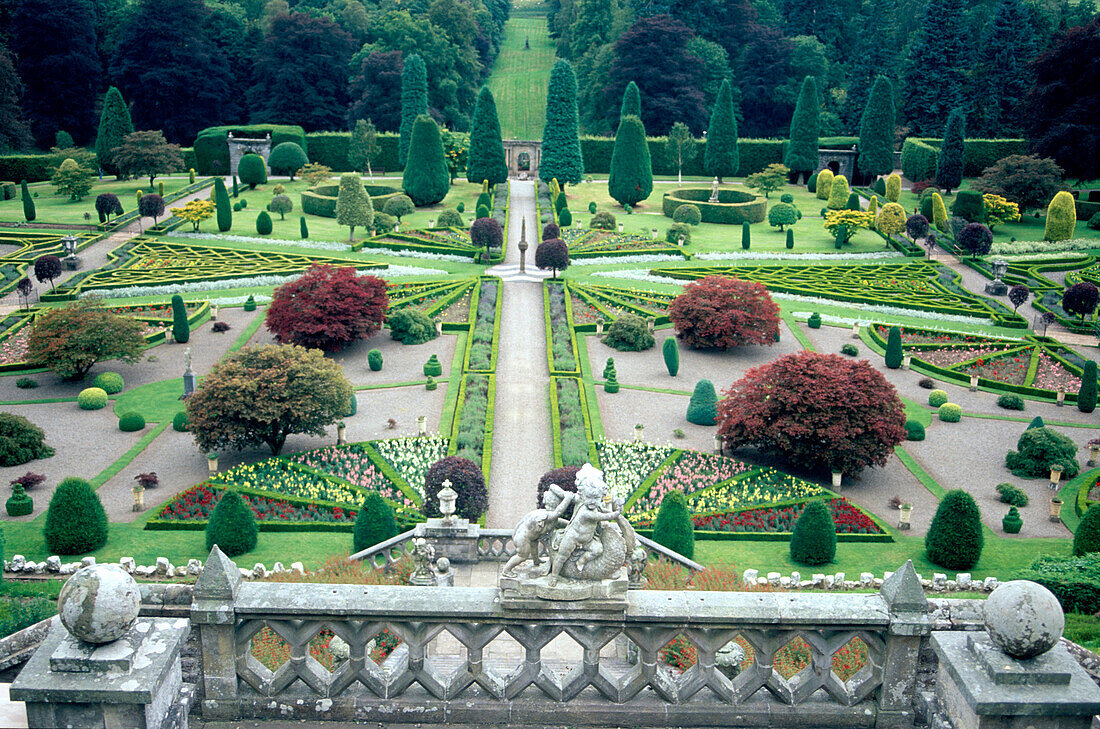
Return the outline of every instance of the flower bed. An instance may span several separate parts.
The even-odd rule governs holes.
[[[632,505],[631,514],[640,516],[648,512],[655,512],[664,496],[671,491],[678,490],[689,496],[697,492],[751,471],[751,466],[736,459],[718,455],[689,450],[683,452],[677,460],[661,472],[647,493],[641,495]]]
[[[242,492],[242,498],[252,511],[258,522],[286,521],[291,522],[341,523],[352,524],[358,512],[353,509],[332,505],[321,505],[314,503],[292,502],[288,500]],[[155,519],[179,522],[206,522],[225,491],[225,486],[220,484],[202,483],[185,490],[164,505],[155,515]]]
[[[666,241],[649,237],[644,235],[617,233],[599,230],[586,230],[575,228],[568,228],[562,231],[561,237],[567,244],[571,257],[583,258],[590,256],[625,254],[643,252],[681,255],[677,247],[670,247]]]
[[[696,492],[696,495],[688,494],[689,508],[698,513],[731,510],[757,505],[775,503],[791,500],[803,500],[824,495],[828,492],[820,486],[770,468],[764,468],[752,471],[743,477],[735,479],[727,484],[719,484],[712,488],[704,488]]]
[[[499,290],[500,282],[496,279],[486,278],[481,280],[478,292],[478,300],[475,319],[473,324],[467,358],[466,370],[487,372],[495,369],[495,336],[499,326]]]
[[[370,443],[368,447],[372,448],[397,474],[409,486],[422,496],[426,473],[430,466],[447,455],[450,439],[436,435],[422,438],[411,437],[376,441]]]
[[[595,443],[605,481],[614,496],[627,501],[676,450],[666,446],[661,446],[641,441],[602,441]]]
[[[902,344],[983,344],[992,341],[1002,341],[1009,344],[1012,340],[996,340],[980,335],[955,332],[943,332],[932,330],[901,328]],[[890,327],[882,325],[876,325],[876,329],[880,337],[884,340],[888,337]]]
[[[375,467],[361,445],[356,444],[346,447],[332,446],[296,455],[290,457],[289,462],[299,464],[315,471],[337,477],[364,491],[376,491],[384,497],[396,503],[409,508],[418,508],[419,501],[411,499],[400,487],[385,476]],[[349,499],[328,496],[297,493],[293,495],[304,495],[325,500],[344,501]],[[307,488],[303,485],[293,488]],[[352,494],[350,498],[355,498],[357,494]],[[349,503],[362,503],[357,500]],[[284,490],[276,486],[276,490]]]
[[[780,506],[755,507],[741,510],[696,514],[692,517],[694,526],[697,530],[724,532],[740,532],[761,533],[792,532],[795,523],[805,507],[805,503]],[[844,498],[833,498],[826,502],[832,514],[837,534],[881,534],[886,533],[860,509]]]
[[[548,359],[551,373],[568,373],[573,374],[579,372],[576,352],[567,304],[564,281],[546,282],[544,290],[545,294],[544,302],[546,319]]]

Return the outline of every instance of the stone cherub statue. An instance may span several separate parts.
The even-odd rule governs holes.
[[[559,528],[569,523],[560,518],[574,502],[576,494],[565,491],[555,484],[551,484],[543,496],[544,508],[534,510],[526,514],[517,525],[512,537],[517,549],[516,554],[510,557],[501,574],[510,575],[514,574],[514,568],[530,559],[536,568],[542,564],[539,552],[539,545],[542,540]]]
[[[555,584],[565,565],[579,549],[575,564],[578,575],[583,575],[586,566],[604,553],[603,541],[597,538],[597,530],[603,522],[616,521],[621,515],[621,504],[616,510],[611,508],[609,494],[601,472],[589,464],[585,464],[577,474],[578,502],[574,508],[572,517],[553,553],[550,572],[549,584]]]

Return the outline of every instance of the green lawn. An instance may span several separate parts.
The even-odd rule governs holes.
[[[72,201],[67,196],[57,194],[54,186],[48,181],[29,185],[35,203],[37,223],[77,224],[98,224],[99,220],[94,205],[96,197],[100,194],[109,192],[117,195],[124,210],[128,212],[136,207],[136,191],[150,192],[148,178],[120,182],[106,176],[103,181],[97,181],[86,196],[81,201]],[[17,194],[16,199],[0,201],[0,222],[24,222],[22,201]],[[158,177],[155,182],[164,182],[166,196],[189,184],[187,176],[179,177]]]
[[[239,187],[239,198],[231,198],[231,202],[247,201],[247,207],[233,214],[233,226],[229,234],[242,236],[259,237],[256,228],[256,218],[272,199],[274,185],[282,183],[294,205],[294,210],[283,219],[276,213],[269,213],[273,222],[273,231],[269,238],[292,240],[300,240],[301,193],[311,185],[299,178],[292,183],[285,180],[272,180],[251,190],[244,186]],[[427,227],[444,208],[454,209],[460,201],[465,205],[464,221],[471,224],[481,186],[470,183],[461,178],[455,181],[443,202],[437,205],[420,208],[402,220],[402,229]],[[306,214],[310,240],[348,242],[349,227],[339,225],[335,219]],[[365,177],[364,183],[401,188],[401,178],[377,178],[373,184]],[[200,232],[218,233],[215,218],[210,218],[200,225]],[[355,231],[356,241],[366,236],[366,231],[359,229]],[[192,229],[186,225],[178,229],[184,232]]]
[[[503,139],[541,140],[545,113],[546,90],[551,69],[555,61],[555,43],[550,39],[545,15],[524,14],[520,17],[512,17],[506,22],[504,38],[488,84],[495,98]]]

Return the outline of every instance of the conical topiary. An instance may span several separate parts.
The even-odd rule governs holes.
[[[431,377],[439,377],[442,373],[442,366],[436,354],[432,354],[429,359],[425,364],[423,368],[423,375]]]
[[[832,515],[825,503],[819,500],[808,502],[796,521],[792,533],[790,544],[790,558],[797,563],[807,565],[824,565],[834,560],[836,548],[836,528]]]
[[[19,483],[14,483],[12,490],[12,495],[6,502],[5,506],[7,514],[12,517],[17,517],[31,514],[33,510],[33,499],[26,493],[23,485]]]
[[[894,369],[898,369],[901,367],[903,358],[901,332],[900,327],[896,326],[892,326],[889,331],[885,356],[885,364],[887,368]]]
[[[1078,393],[1077,404],[1079,411],[1086,413],[1090,413],[1095,410],[1097,402],[1097,363],[1092,360],[1087,360],[1083,369],[1080,388]]]
[[[83,554],[97,550],[106,543],[108,535],[108,521],[100,499],[88,481],[70,476],[59,483],[51,499],[47,512],[43,534],[47,548],[50,552],[62,555]]]
[[[254,296],[250,294],[246,300],[243,305],[243,310],[247,312],[255,311],[257,307]]]
[[[679,353],[677,341],[675,337],[671,336],[666,338],[662,346],[662,355],[667,369],[670,376],[676,376],[679,368]]]
[[[1002,528],[1005,533],[1012,534],[1017,534],[1021,531],[1023,523],[1016,506],[1012,506],[1009,511],[1002,519]]]
[[[1034,417],[1025,430],[1029,430],[1037,428],[1041,428],[1045,427],[1045,423],[1041,416]]]
[[[703,379],[698,381],[695,387],[688,406],[686,418],[690,422],[697,425],[712,426],[716,424],[717,411],[716,410],[717,398],[715,389],[710,380]]]
[[[609,394],[613,394],[619,392],[620,388],[620,384],[617,382],[615,370],[612,370],[606,378],[604,386],[604,391]]]
[[[216,543],[224,554],[231,558],[254,550],[258,540],[258,532],[254,514],[236,490],[226,490],[210,515],[206,529],[206,549],[211,549]]]
[[[171,301],[171,306],[173,322],[172,327],[172,335],[174,340],[178,343],[185,343],[189,341],[190,327],[189,328],[188,316],[185,304],[181,296],[177,294],[172,296]]]
[[[980,558],[984,540],[979,508],[972,496],[961,488],[948,492],[941,501],[933,519],[925,540],[928,560],[941,567],[952,570],[963,570],[972,568]]]
[[[683,492],[678,490],[671,490],[662,499],[654,525],[653,536],[654,541],[688,558],[692,558],[694,553],[694,533],[690,510]]]
[[[603,378],[607,379],[611,373],[615,372],[615,366],[613,358],[609,357],[606,362],[603,372]]]
[[[398,529],[392,509],[379,493],[373,491],[368,493],[356,517],[353,528],[353,553],[356,553],[387,540],[397,535]]]

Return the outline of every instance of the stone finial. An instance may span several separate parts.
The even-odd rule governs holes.
[[[1058,643],[1065,625],[1064,615],[1060,604],[1051,591],[1035,582],[1024,580],[1014,580],[998,586],[984,603],[984,621],[990,639],[1003,653],[1018,659],[1030,659],[1045,653]]]
[[[903,566],[884,580],[880,592],[892,612],[928,612],[928,603],[911,559],[907,561]]]
[[[195,585],[194,595],[198,598],[231,600],[235,598],[242,581],[240,573],[236,565],[220,550],[218,546],[214,545]]]
[[[141,603],[140,591],[135,580],[117,565],[103,564],[81,568],[69,578],[59,594],[58,609],[61,622],[72,636],[88,643],[100,644],[112,642],[122,637],[133,626],[139,615]]]

